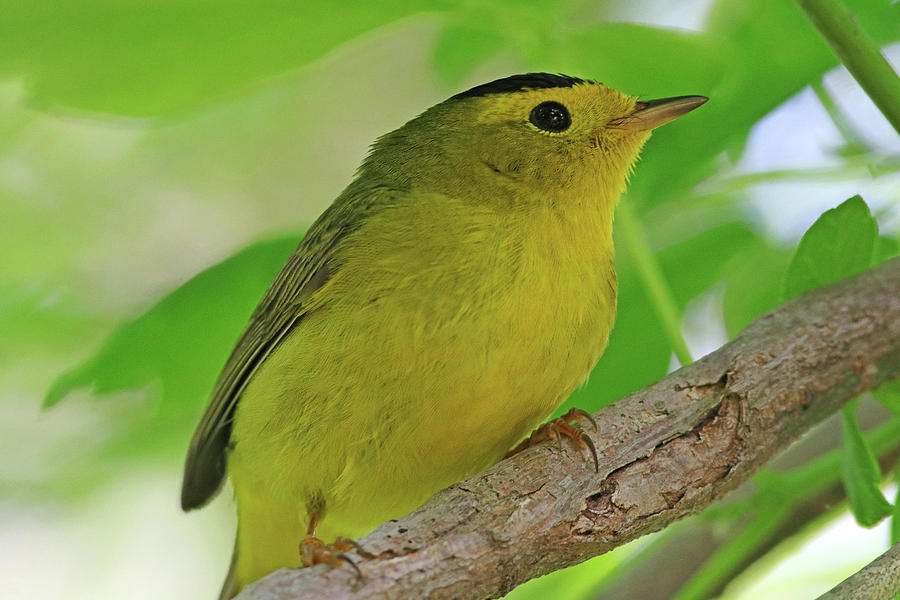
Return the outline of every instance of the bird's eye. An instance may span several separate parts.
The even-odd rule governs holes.
[[[548,101],[535,106],[532,110],[529,117],[529,121],[534,125],[540,129],[549,132],[556,133],[564,131],[571,125],[571,117],[569,111],[560,103],[552,101]]]

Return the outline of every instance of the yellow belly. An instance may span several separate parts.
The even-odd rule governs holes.
[[[515,232],[503,231],[487,220],[461,231],[459,247],[406,249],[398,242],[397,217],[368,226],[365,247],[350,247],[309,312],[259,369],[240,400],[234,425],[229,466],[239,510],[238,581],[242,585],[280,567],[298,565],[297,542],[302,538],[311,509],[325,513],[318,535],[327,541],[337,535],[357,537],[384,521],[414,509],[436,491],[491,465],[548,415],[585,379],[606,345],[615,310],[615,278],[608,238],[601,231],[584,241],[601,246],[590,251],[548,245],[522,246]],[[485,268],[485,260],[508,262],[509,269]],[[572,244],[571,232],[560,232],[560,243]],[[429,266],[455,264],[454,270]],[[570,252],[579,255],[579,261],[568,261]]]

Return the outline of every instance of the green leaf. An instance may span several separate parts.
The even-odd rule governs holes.
[[[728,67],[736,57],[734,48],[726,40],[701,33],[680,31],[630,23],[600,23],[573,33],[562,43],[562,48],[569,52],[575,68],[590,76],[602,77],[603,83],[623,91],[648,97],[663,97],[681,90],[685,93],[705,93],[718,86],[728,75]]]
[[[690,301],[710,289],[729,272],[729,263],[736,256],[759,246],[761,242],[755,232],[743,222],[730,222],[701,231],[686,240],[662,250],[658,254],[658,259],[677,303],[680,308],[685,308]]]
[[[644,151],[630,187],[630,195],[649,205],[682,200],[686,191],[708,175],[707,166],[726,149],[734,156],[741,150],[748,133],[758,121],[840,63],[837,58],[795,3],[781,0],[718,0],[711,8],[704,35],[661,30],[646,36],[636,29],[631,37],[609,31],[615,24],[605,24],[572,37],[575,43],[564,46],[564,56],[571,55],[582,73],[643,97],[701,94],[710,96],[710,102],[697,111],[655,131]],[[878,43],[885,45],[900,39],[900,4],[855,0],[848,5]]]
[[[443,6],[421,0],[345,1],[338,10],[329,2],[295,2],[287,0],[248,2],[237,0],[170,0],[122,3],[118,0],[82,0],[75,2],[0,0],[0,78],[25,78],[34,101],[46,107],[61,104],[93,111],[145,116],[181,111],[224,95],[249,84],[305,65],[341,44],[375,28],[424,10],[440,10]]]
[[[434,52],[434,66],[437,71],[448,83],[456,85],[481,63],[500,49],[504,42],[504,38],[494,31],[480,27],[476,24],[460,23],[451,23],[440,33]]]
[[[896,415],[900,416],[900,380],[896,380],[884,384],[879,388],[871,393],[874,398],[883,406]]]
[[[891,517],[891,521],[890,542],[892,545],[900,542],[900,462],[895,468],[894,480],[899,485],[895,497]]]
[[[877,222],[871,215],[868,206],[858,194],[838,206],[823,213],[804,235],[788,268],[784,281],[782,299],[792,298],[810,290],[825,286],[855,274],[872,266],[878,230]]]
[[[671,350],[659,322],[654,316],[653,308],[633,266],[621,260],[616,260],[619,279],[619,303],[618,312],[608,346],[585,386],[576,390],[557,412],[563,412],[574,406],[591,411],[597,410],[640,388],[653,382],[665,375],[670,360]]]
[[[725,542],[721,546],[685,583],[672,600],[689,600],[699,598],[708,598],[715,595],[715,590],[734,573],[745,560],[763,547],[777,529],[784,524],[790,513],[790,504],[783,503],[764,507],[754,512],[744,527]]]
[[[843,482],[846,491],[850,508],[857,522],[863,527],[873,527],[892,512],[892,506],[885,498],[879,487],[881,480],[881,473],[876,459],[866,443],[859,429],[856,419],[857,401],[854,400],[843,408],[842,449]]]
[[[95,354],[83,363],[60,375],[47,392],[44,403],[45,408],[54,405],[73,389],[89,386],[98,394],[137,388],[158,380],[162,383],[163,402],[159,409],[170,414],[192,410],[204,402],[227,356],[259,299],[298,242],[298,237],[293,236],[257,243],[199,274],[161,300],[139,317],[118,327]]]
[[[617,548],[612,552],[591,559],[580,564],[560,570],[532,580],[515,588],[508,594],[503,597],[507,600],[541,600],[554,597],[574,599],[589,598],[596,589],[598,581],[622,568],[626,561],[638,551],[636,544]]]
[[[758,244],[748,248],[728,264],[727,284],[723,304],[726,329],[730,337],[735,336],[755,318],[777,305],[781,296],[781,279],[791,258],[790,252],[760,239]]]
[[[879,264],[897,256],[900,254],[900,241],[896,238],[882,235],[878,237],[876,248],[876,262]]]

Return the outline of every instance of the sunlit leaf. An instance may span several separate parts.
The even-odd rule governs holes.
[[[607,576],[614,572],[616,568],[620,568],[627,558],[635,553],[635,548],[631,546],[626,546],[609,553],[596,557],[577,565],[537,578],[517,587],[503,598],[510,600],[543,600],[547,598],[558,598],[577,599],[590,597],[590,592],[596,589],[597,583]]]
[[[44,406],[52,406],[72,389],[89,386],[98,394],[137,388],[159,380],[163,389],[163,411],[176,412],[185,410],[192,412],[203,403],[233,345],[262,294],[298,242],[299,236],[258,243],[199,274],[164,298],[139,317],[118,327],[97,352],[85,362],[61,375],[47,393]]]
[[[892,506],[885,498],[879,487],[881,475],[877,460],[863,438],[856,421],[857,402],[853,401],[843,409],[843,424],[842,433],[843,451],[842,455],[843,481],[851,510],[857,522],[864,527],[872,527],[891,513]]]
[[[474,24],[462,23],[451,23],[440,33],[434,52],[434,66],[437,72],[451,84],[457,84],[482,62],[498,50],[504,44],[504,39],[499,33]]]
[[[876,245],[876,262],[879,263],[886,261],[899,255],[900,253],[900,241],[896,238],[882,235],[878,237]]]
[[[883,406],[900,417],[900,380],[895,380],[884,384],[879,388],[871,392],[873,397]]]
[[[670,288],[679,307],[684,308],[690,301],[708,290],[717,282],[727,275],[732,258],[760,245],[759,237],[744,223],[733,222],[699,231],[688,239],[659,252],[658,257]]]
[[[873,263],[878,233],[877,223],[870,213],[867,205],[858,195],[822,214],[803,236],[784,278],[783,297],[791,298],[807,291],[833,283],[867,268]],[[866,445],[856,422],[856,403],[854,402],[843,411],[843,480],[851,509],[857,521],[864,526],[873,526],[889,513],[890,506],[878,487],[881,478],[876,459]]]
[[[900,542],[900,463],[895,468],[894,480],[898,484],[898,488],[894,500],[891,517],[890,543],[893,544]]]
[[[653,67],[654,60],[665,66],[666,74],[654,73],[652,80],[641,85],[639,80],[622,89],[631,93],[659,95],[702,94],[710,97],[710,101],[695,112],[657,130],[648,144],[630,188],[631,195],[645,205],[678,200],[687,190],[708,175],[709,160],[727,150],[736,158],[753,124],[839,64],[835,55],[795,3],[778,0],[720,0],[713,5],[705,34],[682,34],[667,32],[651,42],[649,51],[640,43],[630,43],[622,38],[615,47],[602,41],[607,25],[603,25],[592,38],[590,33],[580,34],[597,40],[596,51],[580,55],[586,72],[606,80],[605,69],[615,74],[629,70],[634,78]],[[900,40],[900,5],[860,1],[850,3],[852,9],[879,43],[886,44]],[[658,90],[655,82],[665,82],[666,89]],[[592,59],[600,66],[591,71]],[[622,81],[634,81],[623,74]]]
[[[440,10],[444,4],[417,0],[387,0],[382,2],[342,1],[339,11],[331,2],[249,1],[166,0],[162,2],[120,2],[116,0],[84,0],[72,2],[1,0],[0,9],[0,77],[24,77],[34,100],[42,105],[62,104],[88,110],[133,115],[153,115],[191,108],[252,82],[303,66],[357,35],[424,10]]]
[[[804,235],[788,268],[784,281],[783,298],[788,299],[848,277],[868,268],[873,264],[875,245],[878,234],[877,222],[871,215],[868,207],[861,197],[854,196],[837,207],[824,212]]]
[[[781,295],[781,280],[792,255],[789,251],[760,240],[758,244],[749,248],[734,258],[730,263],[723,306],[726,329],[730,337],[735,336],[754,319],[779,303]]]
[[[575,391],[558,412],[566,411],[569,407],[576,406],[592,412],[662,377],[666,372],[671,354],[671,350],[647,296],[634,270],[630,265],[622,264],[619,268],[619,306],[616,320],[607,349],[584,387]]]
[[[647,98],[706,92],[720,86],[728,76],[727,67],[734,51],[728,41],[701,33],[662,29],[633,23],[599,23],[588,28],[577,30],[563,43],[563,48],[572,51],[570,60],[577,61],[576,68],[614,88]]]

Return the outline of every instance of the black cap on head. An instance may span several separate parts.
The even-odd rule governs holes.
[[[538,73],[528,73],[510,76],[479,85],[451,97],[451,99],[458,99],[476,97],[499,93],[507,93],[533,89],[569,87],[582,83],[595,83],[590,81],[560,74]]]

